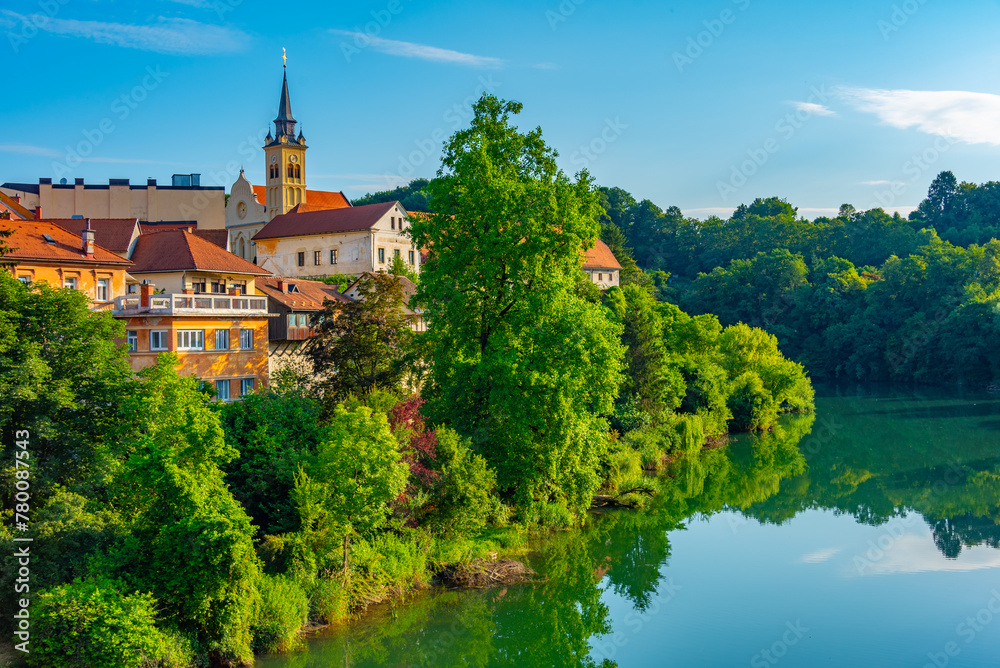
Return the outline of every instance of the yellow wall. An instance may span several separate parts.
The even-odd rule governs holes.
[[[26,262],[21,262],[11,269],[16,278],[28,277],[32,282],[38,283],[44,281],[55,287],[63,287],[67,277],[76,277],[77,288],[93,300],[97,298],[97,281],[101,279],[111,279],[109,301],[113,301],[117,297],[125,294],[126,290],[125,268],[114,268],[109,266],[97,267],[82,264],[74,266],[67,264],[59,266],[51,266]]]
[[[231,384],[232,397],[239,393],[238,379],[250,377],[255,378],[255,390],[268,385],[268,320],[266,316],[251,316],[239,319],[186,316],[127,316],[118,318],[124,321],[126,330],[136,331],[138,340],[137,351],[129,353],[133,370],[137,371],[155,365],[157,356],[163,351],[150,351],[150,330],[167,330],[168,351],[174,351],[179,358],[178,372],[183,375],[192,375],[209,382],[219,379],[232,379],[238,382]],[[204,330],[205,351],[176,351],[177,330]],[[240,330],[244,328],[254,329],[254,350],[244,351],[240,349]],[[217,329],[229,329],[229,348],[219,351],[215,347]]]

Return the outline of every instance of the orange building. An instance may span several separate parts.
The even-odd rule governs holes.
[[[129,273],[143,281],[134,292],[117,300],[113,315],[125,322],[132,366],[136,370],[152,366],[161,352],[174,352],[179,360],[179,374],[196,376],[214,387],[221,401],[236,399],[268,384],[268,313],[266,297],[256,294],[254,280],[269,273],[188,230],[168,230],[140,236],[132,255],[134,264]],[[157,293],[158,284],[165,291]]]
[[[26,283],[47,283],[54,287],[65,287],[81,291],[93,301],[95,309],[110,307],[115,297],[126,292],[126,271],[132,262],[96,244],[94,230],[84,228],[81,236],[48,221],[10,219],[0,224],[0,229],[11,229],[14,233],[4,241],[13,250],[2,259],[15,263],[11,270],[15,277]]]

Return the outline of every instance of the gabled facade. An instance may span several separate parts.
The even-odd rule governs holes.
[[[582,266],[584,272],[590,280],[602,289],[606,289],[620,285],[621,266],[606,243],[597,238],[594,247],[586,251]]]
[[[26,283],[47,283],[56,288],[66,287],[78,290],[92,299],[94,309],[109,308],[116,296],[124,294],[126,289],[126,271],[132,265],[130,261],[96,244],[94,230],[85,228],[80,235],[47,221],[11,219],[3,222],[2,228],[12,230],[13,234],[3,241],[14,250],[3,257],[4,262],[16,263],[9,269],[16,278]]]
[[[409,224],[406,212],[398,201],[346,208],[298,213],[292,212],[277,217],[254,236],[257,250],[257,264],[279,276],[293,278],[312,278],[338,274],[360,275],[365,272],[384,271],[390,267],[393,257],[398,256],[416,272],[420,270],[420,253],[406,234]]]

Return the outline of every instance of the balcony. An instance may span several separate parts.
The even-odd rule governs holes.
[[[163,316],[178,315],[223,316],[267,315],[267,302],[265,296],[197,294],[155,294],[148,297],[148,306],[142,306],[142,297],[138,295],[129,295],[117,297],[113,311],[113,315],[159,315]]]

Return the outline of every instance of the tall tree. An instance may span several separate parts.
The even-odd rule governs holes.
[[[572,180],[556,167],[556,153],[543,142],[540,128],[522,134],[509,121],[523,106],[487,95],[476,103],[471,127],[456,132],[446,144],[438,179],[431,183],[432,201],[440,213],[413,222],[412,233],[416,245],[432,250],[422,272],[417,298],[428,310],[433,366],[430,385],[426,390],[428,415],[434,421],[448,424],[469,438],[497,472],[499,487],[524,508],[536,501],[585,508],[598,482],[596,472],[606,426],[596,415],[609,414],[620,380],[622,349],[617,339],[620,331],[600,306],[584,302],[572,292],[581,268],[582,251],[598,234],[599,199],[586,172]]]

